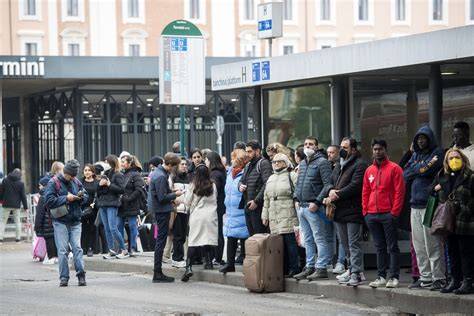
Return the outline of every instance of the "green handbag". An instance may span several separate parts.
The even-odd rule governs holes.
[[[435,196],[430,194],[429,199],[428,197],[426,209],[423,220],[423,225],[427,227],[431,228],[432,224],[433,217],[436,209],[438,205],[438,198]]]

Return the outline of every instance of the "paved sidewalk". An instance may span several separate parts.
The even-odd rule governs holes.
[[[404,313],[429,314],[450,313],[474,314],[474,294],[459,296],[452,294],[443,294],[426,290],[410,290],[406,287],[411,283],[411,277],[402,269],[401,274],[400,287],[396,289],[372,289],[367,284],[376,277],[376,271],[372,270],[364,272],[367,279],[364,284],[356,288],[337,284],[335,275],[331,274],[330,279],[322,281],[298,281],[291,279],[286,279],[286,292],[319,295],[350,302],[364,304],[371,307],[390,306]],[[128,273],[145,273],[150,275],[151,283],[153,264],[153,252],[139,253],[136,258],[104,260],[100,254],[93,257],[85,257],[86,265],[86,270],[99,271],[114,271]],[[244,287],[242,270],[242,266],[237,266],[237,272],[224,275],[218,272],[218,268],[211,270],[202,270],[202,266],[197,265],[193,267],[194,275],[191,280],[223,284]],[[172,268],[170,264],[164,263],[164,270],[167,275],[175,276],[178,283],[185,269]]]

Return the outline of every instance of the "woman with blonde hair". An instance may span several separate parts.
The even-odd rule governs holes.
[[[433,186],[434,191],[438,193],[439,202],[443,203],[449,200],[454,202],[456,210],[455,229],[454,233],[448,236],[447,241],[448,251],[451,262],[451,270],[452,278],[449,284],[445,287],[441,289],[441,293],[467,294],[474,293],[473,283],[474,273],[474,175],[468,159],[459,149],[451,148],[446,152],[443,164],[444,168],[438,173]]]
[[[61,174],[63,173],[64,165],[63,163],[58,161],[54,161],[51,167],[51,171],[50,172],[52,176]]]
[[[270,230],[272,234],[278,234],[282,235],[284,242],[284,271],[286,277],[293,277],[298,271],[298,254],[297,245],[293,228],[299,224],[293,198],[294,189],[297,179],[297,174],[289,170],[290,162],[288,156],[282,153],[278,153],[273,156],[272,165],[274,172],[267,181],[264,193],[264,203],[262,213],[262,222],[264,226],[270,226]]]
[[[223,232],[224,236],[227,237],[227,263],[218,270],[222,273],[235,272],[235,262],[238,240],[240,239],[243,248],[245,241],[249,236],[245,218],[245,210],[243,206],[240,202],[242,198],[243,193],[238,190],[239,182],[243,174],[243,170],[247,162],[246,154],[244,150],[240,149],[235,149],[231,155],[231,162],[232,166],[228,171],[225,186],[225,208],[226,216],[224,221]],[[244,247],[240,253],[244,252]]]

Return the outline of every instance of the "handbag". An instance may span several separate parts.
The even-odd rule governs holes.
[[[430,195],[427,201],[426,211],[425,212],[423,220],[423,225],[429,228],[433,227],[432,226],[432,222],[435,211],[438,205],[438,199],[435,195]]]
[[[64,216],[68,214],[69,213],[68,209],[66,205],[62,205],[60,206],[55,208],[51,208],[50,211],[52,217],[56,219]]]
[[[440,203],[437,207],[433,217],[431,231],[431,235],[437,236],[446,237],[454,233],[455,228],[456,212],[456,208],[454,202],[454,193],[452,193],[448,196],[448,200],[444,203]]]
[[[88,219],[92,217],[94,213],[94,209],[90,206],[87,206],[87,207],[83,209],[81,215],[81,219]]]
[[[335,215],[336,205],[332,203],[326,205],[325,212],[326,210],[326,216],[330,221],[334,220]]]

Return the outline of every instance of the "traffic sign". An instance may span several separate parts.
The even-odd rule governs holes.
[[[269,39],[278,37],[282,37],[283,25],[283,2],[272,2],[258,5],[258,39]]]

